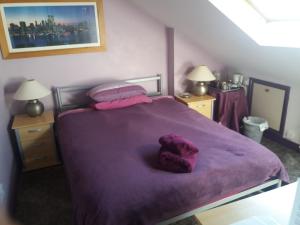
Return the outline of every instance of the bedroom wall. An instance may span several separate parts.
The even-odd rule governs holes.
[[[13,166],[13,155],[10,143],[9,144],[9,139],[7,129],[9,118],[9,113],[3,105],[4,105],[4,95],[2,77],[2,72],[0,69],[0,91],[1,89],[0,96],[0,113],[1,117],[0,124],[0,209],[3,207],[7,208],[8,206],[8,197],[10,194],[10,187],[11,177]]]
[[[174,41],[174,79],[175,93],[183,92],[190,88],[190,82],[185,79],[187,75],[195,66],[200,65],[207,65],[211,71],[222,72],[224,65],[220,63],[214,59],[207,53],[196,44],[181,33],[175,30]]]
[[[98,53],[90,53],[44,57],[13,60],[0,60],[0,68],[4,76],[3,80],[6,90],[6,107],[9,107],[13,114],[18,112],[19,108],[14,106],[21,104],[12,101],[10,93],[14,92],[21,81],[25,78],[34,78],[49,87],[55,86],[72,85],[87,83],[91,83],[95,81],[112,80],[120,80],[134,77],[152,75],[159,73],[166,75],[166,40],[165,27],[155,20],[145,14],[130,3],[123,0],[104,0],[104,8],[107,43],[107,51]],[[52,108],[52,99],[49,97],[44,99],[47,104],[48,108]]]

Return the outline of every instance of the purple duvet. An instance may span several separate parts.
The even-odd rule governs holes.
[[[152,225],[160,221],[173,217],[229,195],[260,184],[271,178],[279,178],[287,182],[288,177],[280,160],[269,150],[249,139],[210,120],[172,99],[159,99],[150,104],[141,104],[122,109],[103,111],[92,111],[66,115],[60,118],[58,122],[58,133],[61,151],[70,185],[72,194],[74,215],[74,224],[79,225]],[[176,174],[158,169],[158,154],[160,146],[158,142],[159,137],[171,133],[175,133],[192,141],[199,148],[199,153],[197,165],[192,173]]]

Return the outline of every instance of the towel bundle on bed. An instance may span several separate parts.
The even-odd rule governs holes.
[[[192,172],[193,168],[195,167],[198,153],[198,149],[189,141],[179,136],[172,134],[171,134],[160,137],[159,142],[161,146],[159,154],[159,162],[162,169],[168,171],[179,173],[188,173]]]

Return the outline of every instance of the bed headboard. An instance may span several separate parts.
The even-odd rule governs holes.
[[[55,87],[54,90],[54,99],[57,112],[62,112],[66,110],[78,108],[87,106],[88,104],[88,99],[85,95],[86,92],[90,89],[100,84],[94,84],[92,85],[70,86],[59,87]],[[162,80],[161,73],[157,75],[144,77],[140,78],[132,79],[125,80],[125,82],[132,83],[142,83],[151,81],[156,82],[156,91],[150,92],[149,91],[148,96],[157,96],[162,95]],[[76,93],[76,94],[71,101],[71,103],[66,101],[63,97],[64,94],[73,94],[71,93]],[[80,100],[77,103],[76,100]]]

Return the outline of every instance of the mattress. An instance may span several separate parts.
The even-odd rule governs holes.
[[[278,178],[284,181],[288,181],[287,173],[277,156],[261,145],[215,122],[210,120],[173,99],[163,98],[148,104],[140,104],[126,108],[102,111],[89,111],[65,115],[59,118],[57,122],[58,137],[62,156],[72,195],[74,225],[152,225],[164,220],[199,207],[229,195],[263,183],[271,178]],[[192,173],[186,173],[178,174],[160,170],[158,163],[158,154],[160,146],[158,142],[159,137],[171,133],[179,135],[191,141],[200,149],[196,167]]]

